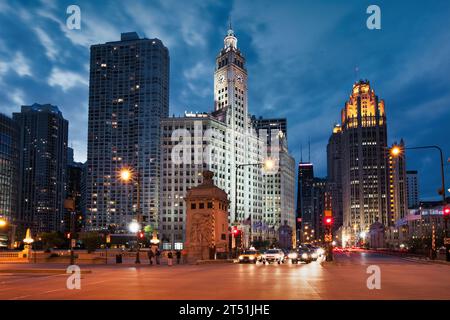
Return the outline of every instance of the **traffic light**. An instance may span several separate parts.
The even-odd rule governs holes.
[[[71,232],[67,233],[67,239],[71,239],[71,233],[69,233]]]
[[[331,226],[333,223],[333,218],[331,217],[325,217],[324,220],[324,224],[327,226]]]
[[[140,231],[139,231],[138,235],[139,239],[143,239],[145,236],[144,232]]]
[[[236,227],[238,226],[233,226],[232,231],[233,236],[236,237],[240,234],[240,230]]]
[[[446,218],[450,217],[450,206],[445,206],[443,212],[444,210],[444,217]]]

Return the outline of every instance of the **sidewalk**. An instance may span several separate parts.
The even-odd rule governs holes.
[[[444,261],[446,260],[432,260],[428,257],[421,255],[414,254],[401,252],[382,250],[370,249],[366,249],[363,251],[367,251],[375,253],[389,255],[396,256],[403,259],[410,261],[416,262],[431,263],[446,265],[450,266],[450,262]]]

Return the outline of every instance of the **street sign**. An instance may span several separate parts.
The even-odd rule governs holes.
[[[331,217],[332,215],[332,210],[324,210],[324,216],[327,217]]]
[[[72,248],[76,246],[76,239],[71,239],[71,246]]]

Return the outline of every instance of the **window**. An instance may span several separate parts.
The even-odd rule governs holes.
[[[191,209],[196,209],[196,203],[191,203]]]
[[[213,203],[212,202],[208,202],[207,204],[207,208],[210,209],[214,208],[213,207]]]
[[[204,209],[204,203],[199,203],[199,209]]]

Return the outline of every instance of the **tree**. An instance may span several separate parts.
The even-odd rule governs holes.
[[[99,233],[95,232],[82,232],[84,233],[80,233],[80,239],[83,243],[88,252],[89,253],[94,252],[99,246],[101,242],[101,236]]]
[[[42,242],[43,246],[43,248],[47,251],[53,248],[58,248],[64,245],[65,243],[64,235],[58,232],[45,232],[40,234],[40,238]]]

